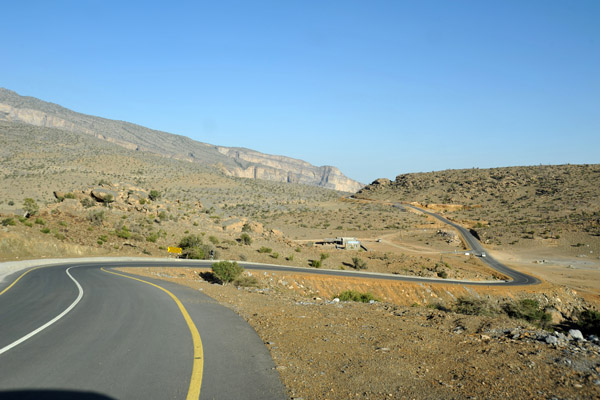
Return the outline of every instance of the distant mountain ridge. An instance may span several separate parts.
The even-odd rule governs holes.
[[[79,113],[55,104],[32,97],[21,96],[9,90],[0,87],[0,121],[17,122],[38,126],[88,134],[131,150],[150,152],[167,157],[214,166],[228,175],[239,177],[313,185],[348,192],[355,192],[365,185],[343,175],[338,168],[331,166],[314,166],[304,161],[283,156],[265,154],[250,149],[222,147],[196,141],[186,137],[148,128],[128,122],[112,120]]]

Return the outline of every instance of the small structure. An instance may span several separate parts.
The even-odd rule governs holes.
[[[327,238],[321,241],[314,243],[321,245],[333,245],[336,249],[355,250],[359,250],[362,248],[366,250],[366,248],[362,245],[360,241],[353,237],[337,237],[335,238]]]

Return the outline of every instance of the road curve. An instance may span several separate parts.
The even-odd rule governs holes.
[[[65,261],[64,263],[38,268],[25,275],[7,291],[3,292],[20,274],[13,274],[6,282],[0,283],[0,374],[0,398],[70,399],[118,399],[141,398],[182,399],[199,397],[191,389],[194,382],[201,383],[200,399],[286,399],[285,392],[268,351],[256,333],[242,318],[199,291],[167,282],[143,278],[143,282],[103,271],[102,267],[127,266],[126,262],[97,262]],[[202,337],[203,353],[196,353],[191,332],[175,300],[148,282],[158,285],[178,299]],[[204,372],[199,377],[194,367],[201,360]],[[131,264],[149,266],[148,261]]]
[[[478,240],[465,228],[447,219],[436,213],[431,212],[419,207],[408,204],[396,205],[402,207],[409,207],[418,211],[422,212],[435,218],[446,224],[450,225],[458,231],[473,253],[480,255],[485,254],[485,257],[479,257],[482,261],[492,268],[505,275],[510,277],[512,281],[506,282],[504,286],[514,286],[535,285],[540,283],[539,279],[512,269],[496,260],[491,256],[485,250]]]

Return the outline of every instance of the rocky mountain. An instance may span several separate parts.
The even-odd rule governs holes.
[[[304,161],[282,156],[270,155],[247,149],[222,147],[196,141],[183,136],[150,129],[139,125],[78,113],[60,106],[31,97],[21,96],[9,90],[0,87],[0,121],[17,122],[42,127],[88,134],[131,150],[152,153],[167,157],[213,166],[232,176],[313,185],[346,192],[356,192],[364,185],[343,175],[338,168],[330,166],[314,166]]]

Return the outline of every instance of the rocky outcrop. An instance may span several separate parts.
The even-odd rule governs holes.
[[[357,192],[363,185],[343,175],[339,169],[331,166],[314,166],[304,161],[282,156],[264,154],[248,149],[221,147],[195,141],[186,137],[154,130],[126,122],[106,119],[78,113],[54,104],[30,97],[20,96],[14,92],[0,88],[0,121],[14,122],[92,135],[97,138],[134,151],[145,151],[168,157],[217,167],[229,176],[312,185],[347,192]]]
[[[260,153],[249,149],[237,148],[217,147],[218,151],[222,154],[233,159],[236,163],[237,167],[230,168],[224,167],[223,171],[232,176],[283,182],[315,185],[336,190],[348,192],[357,192],[363,185],[346,177],[336,167],[328,166],[316,167],[304,161],[287,157]]]

